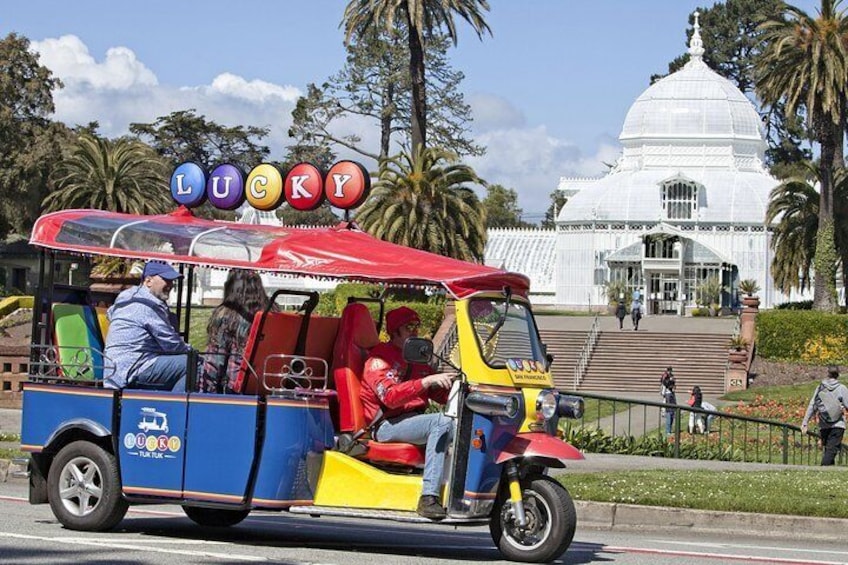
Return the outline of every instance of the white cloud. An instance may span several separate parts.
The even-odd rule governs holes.
[[[210,85],[190,86],[161,85],[155,74],[140,61],[132,50],[124,47],[109,48],[103,61],[97,61],[78,37],[68,35],[32,43],[32,49],[40,54],[40,62],[65,84],[65,88],[55,91],[56,118],[71,126],[97,121],[100,125],[100,133],[113,138],[128,133],[129,124],[135,122],[149,123],[174,111],[193,108],[208,119],[227,126],[246,126],[269,127],[271,132],[263,141],[271,147],[271,159],[281,159],[288,144],[287,131],[291,121],[291,112],[301,91],[293,86],[275,84],[260,80],[249,80],[231,73],[224,73],[214,78]]]
[[[301,95],[301,91],[294,86],[281,86],[261,80],[248,81],[241,77],[230,73],[224,73],[215,77],[210,87],[200,87],[201,90],[242,99],[259,104],[272,102],[276,99],[294,103]]]
[[[53,71],[54,75],[60,77],[68,88],[80,86],[89,86],[96,89],[115,90],[126,90],[138,86],[149,87],[159,84],[153,72],[137,59],[133,51],[125,47],[113,47],[108,50],[104,61],[99,63],[91,56],[87,47],[76,35],[66,35],[57,39],[53,38],[32,42],[31,49],[40,54],[40,63]]]
[[[490,183],[496,183],[515,190],[519,196],[519,204],[526,214],[538,215],[544,212],[550,204],[549,195],[557,186],[561,176],[596,176],[604,173],[606,169],[602,162],[614,162],[619,152],[618,146],[602,143],[594,156],[585,156],[575,144],[550,136],[545,125],[531,128],[494,130],[478,136],[477,141],[489,148],[485,156],[469,159],[469,163],[481,177]]]
[[[468,98],[474,119],[472,126],[475,132],[481,133],[493,130],[523,127],[525,123],[525,118],[522,112],[505,99],[491,94],[476,94]]]

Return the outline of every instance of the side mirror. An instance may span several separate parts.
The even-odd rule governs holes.
[[[545,357],[546,359],[546,370],[550,370],[554,360],[554,355],[550,353],[546,353]]]
[[[433,355],[434,345],[430,339],[415,337],[410,337],[405,342],[403,348],[403,354],[404,360],[410,363],[417,363],[426,364],[430,362]]]

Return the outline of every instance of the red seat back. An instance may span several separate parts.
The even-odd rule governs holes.
[[[265,394],[269,392],[266,386],[261,382],[266,360],[269,355],[282,354],[294,354],[303,316],[286,312],[267,312],[263,325],[262,320],[262,311],[255,314],[243,355],[243,360],[233,387],[235,392],[245,394]],[[270,387],[281,387],[280,382],[269,382]]]
[[[362,373],[369,349],[380,342],[375,322],[366,306],[361,303],[351,303],[346,306],[342,313],[337,337],[333,353],[333,379],[338,394],[339,412],[339,428],[341,433],[357,432],[366,426],[360,394]]]

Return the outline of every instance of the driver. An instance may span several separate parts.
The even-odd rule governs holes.
[[[407,338],[417,336],[420,319],[415,311],[407,307],[401,307],[386,313],[386,328],[390,338],[389,342],[379,344],[372,348],[365,364],[361,397],[366,422],[377,422],[373,429],[374,440],[385,442],[399,442],[426,445],[422,492],[417,508],[417,514],[435,520],[445,519],[446,513],[440,502],[439,496],[446,451],[453,428],[453,420],[441,413],[425,413],[430,400],[444,404],[456,372],[434,373],[430,366],[422,364],[409,364],[403,359],[402,348]]]

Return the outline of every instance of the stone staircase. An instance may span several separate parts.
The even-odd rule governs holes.
[[[588,332],[583,330],[565,330],[539,329],[542,342],[548,346],[548,353],[553,354],[554,360],[551,369],[557,389],[573,390],[574,376],[574,370],[586,340]]]
[[[719,396],[725,393],[724,380],[727,358],[727,343],[731,333],[679,333],[606,330],[600,332],[596,346],[578,390],[615,396],[621,393],[656,394],[659,402],[660,377],[666,366],[672,366],[676,377],[678,402],[685,403],[692,386],[699,385],[705,396]],[[555,358],[552,370],[557,387],[566,390],[573,390],[574,370],[587,335],[585,331],[543,329],[540,335]]]

